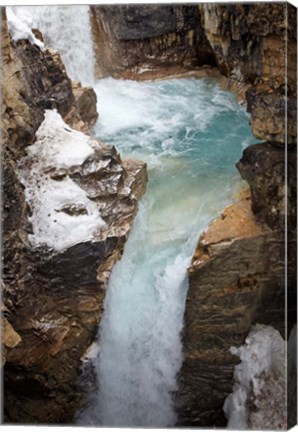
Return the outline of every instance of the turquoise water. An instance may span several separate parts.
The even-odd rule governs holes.
[[[140,208],[122,258],[114,267],[105,299],[105,310],[99,331],[99,353],[95,360],[99,388],[88,408],[81,414],[79,422],[85,424],[109,426],[164,427],[175,425],[176,416],[171,393],[176,390],[176,377],[182,364],[183,356],[180,336],[183,325],[183,318],[187,284],[186,272],[200,234],[210,221],[220,213],[243,183],[235,167],[244,147],[255,142],[244,109],[237,104],[233,95],[222,90],[213,80],[179,79],[151,82],[116,81],[110,78],[97,81],[96,88],[100,117],[94,131],[95,135],[107,143],[115,145],[123,157],[145,160],[148,164],[149,181],[147,193],[140,203]]]

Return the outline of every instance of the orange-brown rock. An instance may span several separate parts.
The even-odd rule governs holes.
[[[7,350],[14,348],[21,342],[21,338],[19,334],[14,330],[12,326],[9,322],[5,317],[1,317],[1,335],[2,351],[1,368],[5,365],[7,353]]]
[[[237,359],[229,353],[230,346],[238,346],[242,344],[250,329],[252,323],[258,322],[267,324],[274,322],[276,327],[284,334],[284,286],[282,282],[284,273],[283,240],[268,228],[258,225],[252,212],[249,195],[225,209],[219,220],[215,220],[201,236],[189,269],[189,288],[187,296],[183,339],[185,356],[179,380],[179,390],[177,398],[177,406],[180,416],[179,424],[186,426],[224,426],[225,420],[222,410],[224,399],[232,391],[233,381],[233,372]]]
[[[214,53],[219,70],[227,77],[226,86],[242,93],[241,97],[247,106],[254,135],[265,142],[247,148],[237,166],[243,178],[248,181],[252,197],[225,210],[221,219],[215,221],[201,237],[189,271],[189,290],[186,303],[184,336],[185,358],[180,375],[180,384],[176,403],[180,414],[179,424],[200,426],[225,425],[225,419],[221,408],[225,397],[232,390],[232,378],[235,359],[229,354],[229,346],[242,344],[253,323],[258,322],[272,325],[280,330],[285,338],[284,319],[289,331],[296,322],[296,180],[297,176],[296,77],[297,46],[296,9],[287,3],[239,4],[218,5],[209,3],[199,5],[202,26]],[[292,394],[287,396],[295,405],[292,387]],[[287,301],[287,317],[284,308],[286,295]],[[287,261],[285,261],[285,240],[287,247]],[[287,281],[285,282],[285,267],[287,263]],[[289,149],[285,153],[285,143]],[[244,98],[242,88],[246,91]]]
[[[285,48],[287,27],[291,27],[291,32],[289,36],[294,43],[295,34],[293,30],[295,18],[290,12],[287,17],[287,9],[285,3],[236,4],[223,5],[202,3],[199,7],[203,26],[208,40],[214,52],[220,70],[225,74],[239,81],[249,82],[253,84],[257,79],[270,84],[271,88],[276,88],[285,83]],[[295,87],[295,76],[289,75],[289,85]]]
[[[96,107],[97,101],[97,97],[95,92],[92,87],[82,87],[80,81],[72,81],[72,89],[75,99],[76,104],[76,108],[81,118],[85,124],[87,124],[89,128],[93,126],[96,122],[98,118],[97,105]]]

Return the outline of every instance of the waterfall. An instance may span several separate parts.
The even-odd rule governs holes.
[[[181,334],[187,289],[187,271],[199,234],[208,224],[229,202],[242,183],[234,165],[244,148],[253,139],[246,115],[230,93],[222,91],[213,80],[179,79],[151,82],[119,81],[109,78],[98,81],[95,87],[98,97],[101,116],[95,128],[95,134],[106,142],[116,146],[123,157],[142,159],[148,163],[149,180],[147,193],[143,198],[122,258],[114,267],[108,286],[98,338],[99,350],[93,361],[98,379],[98,390],[93,394],[89,407],[79,414],[78,423],[84,425],[135,427],[174,427],[176,420],[173,393],[177,388],[177,376],[183,360]]]
[[[104,304],[104,313],[98,333],[98,354],[93,359],[99,389],[90,396],[90,403],[78,416],[77,422],[84,425],[151,427],[173,427],[176,421],[173,394],[177,388],[177,376],[183,359],[181,337],[187,285],[187,271],[199,234],[208,224],[231,200],[234,192],[239,190],[241,179],[235,168],[244,147],[254,140],[244,111],[237,103],[234,96],[222,90],[213,80],[179,79],[151,82],[118,81],[110,78],[95,83],[100,115],[94,133],[105,142],[116,146],[122,156],[147,161],[149,177],[148,191],[142,201],[122,258],[113,268]],[[43,6],[39,7],[15,7],[14,12],[44,33],[45,45],[59,50],[71,78],[81,80],[83,84],[93,84],[93,55],[88,6]]]
[[[32,6],[12,7],[15,14],[21,19],[27,23],[30,28],[38,28],[43,34],[46,47],[53,48],[59,52],[64,63],[68,74],[71,79],[76,79],[81,81],[82,85],[89,86],[94,86],[94,57],[91,26],[90,23],[89,5],[62,5],[58,6]]]

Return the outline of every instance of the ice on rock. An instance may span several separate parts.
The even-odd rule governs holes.
[[[231,347],[231,353],[238,356],[242,361],[235,367],[234,374],[235,383],[233,389],[233,393],[226,398],[223,409],[228,419],[228,429],[232,429],[241,430],[249,428],[258,429],[278,429],[282,427],[283,413],[282,403],[285,390],[285,342],[278,331],[270,326],[256,324],[251,331],[246,339],[245,344],[239,348]],[[252,412],[250,410],[253,405],[254,408]]]
[[[37,45],[41,49],[45,48],[43,42],[36,38],[28,24],[28,22],[26,19],[22,19],[14,13],[14,11],[9,7],[6,8],[8,26],[9,32],[11,36],[12,40],[17,41],[23,39],[27,39],[32,44]]]
[[[56,110],[45,110],[45,118],[38,130],[36,134],[37,139],[36,143],[29,147],[27,154],[33,158],[37,157],[44,168],[69,168],[76,165],[81,165],[87,158],[93,154],[92,141],[90,138],[81,132],[71,129],[63,120]]]
[[[105,224],[100,215],[98,204],[88,198],[85,191],[67,175],[67,169],[73,166],[82,164],[87,158],[93,154],[92,143],[89,137],[70,128],[56,111],[46,110],[45,119],[36,133],[37,141],[27,149],[27,155],[20,161],[20,170],[21,180],[25,187],[25,195],[32,212],[30,218],[33,228],[33,234],[28,236],[30,241],[35,247],[44,244],[57,250],[61,250],[80,242],[90,240]],[[50,177],[51,168],[56,170],[65,168],[65,175],[57,180]]]

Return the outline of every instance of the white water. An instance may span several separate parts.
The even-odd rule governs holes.
[[[231,200],[233,194],[242,183],[234,165],[241,155],[244,146],[253,141],[246,116],[231,94],[221,90],[214,81],[206,80],[184,79],[142,83],[105,79],[96,83],[100,114],[100,119],[94,132],[105,141],[115,145],[123,155],[148,161],[149,177],[148,191],[143,199],[122,259],[114,268],[105,299],[105,311],[99,330],[99,354],[94,361],[98,379],[98,391],[92,395],[89,406],[79,417],[79,424],[111,426],[164,427],[175,425],[176,417],[173,402],[173,393],[176,389],[176,378],[182,363],[181,334],[187,286],[186,271],[201,231]]]
[[[100,117],[94,133],[105,141],[115,145],[122,155],[142,159],[148,163],[149,173],[148,192],[143,199],[122,259],[113,270],[105,301],[105,310],[99,331],[99,355],[93,357],[98,383],[98,391],[90,396],[89,406],[78,415],[78,423],[86,425],[167,427],[175,425],[176,417],[172,396],[176,388],[176,377],[182,362],[181,334],[187,284],[186,271],[201,231],[231,200],[242,181],[233,164],[241,157],[243,147],[254,142],[246,116],[231,94],[223,91],[213,81],[205,80],[185,79],[145,83],[107,79],[96,83]],[[27,16],[27,22],[43,31],[47,45],[59,50],[71,78],[80,79],[83,84],[93,84],[93,57],[88,5],[25,8],[33,17]],[[15,12],[24,15],[24,8],[15,8]]]
[[[15,14],[31,28],[37,28],[43,33],[45,46],[58,50],[65,65],[68,74],[71,79],[76,79],[81,81],[83,85],[94,86],[94,58],[92,36],[90,22],[89,9],[89,5],[61,5],[59,6],[28,6],[7,8],[13,10]]]

